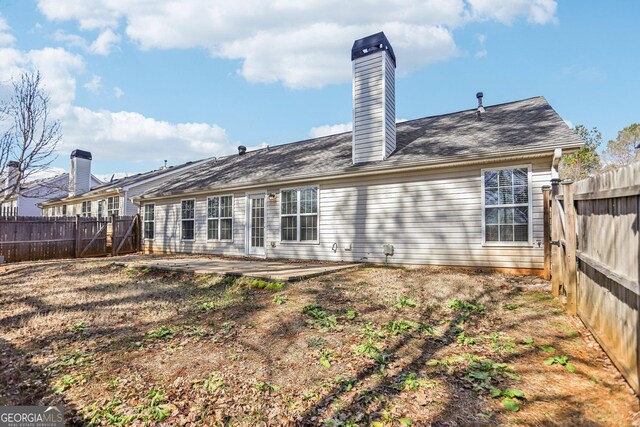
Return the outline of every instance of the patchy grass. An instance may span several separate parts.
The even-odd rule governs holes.
[[[0,405],[50,404],[64,401],[72,423],[98,425],[303,425],[336,426],[459,425],[632,425],[639,404],[580,322],[565,315],[556,300],[538,286],[526,287],[539,279],[434,268],[378,268],[344,271],[285,286],[281,283],[233,277],[203,276],[124,268],[103,260],[9,265],[0,272]]]

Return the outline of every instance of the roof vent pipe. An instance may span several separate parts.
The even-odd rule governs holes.
[[[482,121],[482,116],[481,116],[485,111],[482,101],[483,99],[483,92],[477,92],[476,97],[478,101],[477,113],[477,117],[476,120],[478,121]]]
[[[238,154],[240,155],[244,155],[246,152],[246,147],[242,145],[238,146]]]

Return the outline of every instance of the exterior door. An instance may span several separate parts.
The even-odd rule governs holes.
[[[247,224],[248,226],[248,253],[251,255],[265,255],[265,197],[263,193],[259,195],[249,195],[249,220]]]

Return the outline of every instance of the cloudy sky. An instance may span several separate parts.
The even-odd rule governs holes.
[[[569,123],[600,127],[606,138],[614,138],[617,130],[640,119],[640,91],[637,18],[640,14],[639,1],[471,0],[388,0],[384,1],[286,0],[245,0],[238,2],[208,0],[0,0],[0,96],[5,95],[11,78],[25,70],[40,69],[51,98],[53,113],[62,123],[63,137],[55,167],[68,168],[68,153],[76,147],[93,152],[95,174],[130,173],[155,169],[168,159],[169,164],[234,153],[240,143],[250,148],[289,142],[349,129],[351,116],[350,49],[354,40],[383,29],[397,53],[397,118],[410,119],[475,107],[475,93],[483,89],[487,106],[542,94]]]

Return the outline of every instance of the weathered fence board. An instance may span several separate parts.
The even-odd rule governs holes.
[[[109,245],[113,240],[109,233],[110,220],[106,219],[87,218],[79,217],[0,217],[0,256],[4,257],[4,262],[13,262],[80,257],[103,256],[111,254]],[[137,217],[113,218],[114,229],[119,235],[115,238],[122,242],[122,249],[117,253],[127,253],[136,252],[138,248],[138,240],[139,226],[134,227],[125,238],[126,228],[124,233],[120,231],[124,226],[119,224],[137,224]]]
[[[640,164],[632,165],[565,186],[564,198],[559,195],[553,196],[552,213],[552,240],[559,242],[566,241],[566,246],[559,244],[558,250],[562,256],[554,257],[552,270],[554,287],[558,286],[560,295],[566,297],[567,309],[571,311],[571,281],[577,279],[575,300],[577,313],[636,392],[640,392]],[[567,220],[562,224],[562,200]],[[575,216],[575,232],[569,220],[571,215]],[[572,257],[577,258],[577,262],[572,261]]]
[[[138,252],[138,241],[139,231],[138,216],[125,216],[123,217],[114,217],[112,224],[113,224],[112,233],[112,255],[117,255]]]

